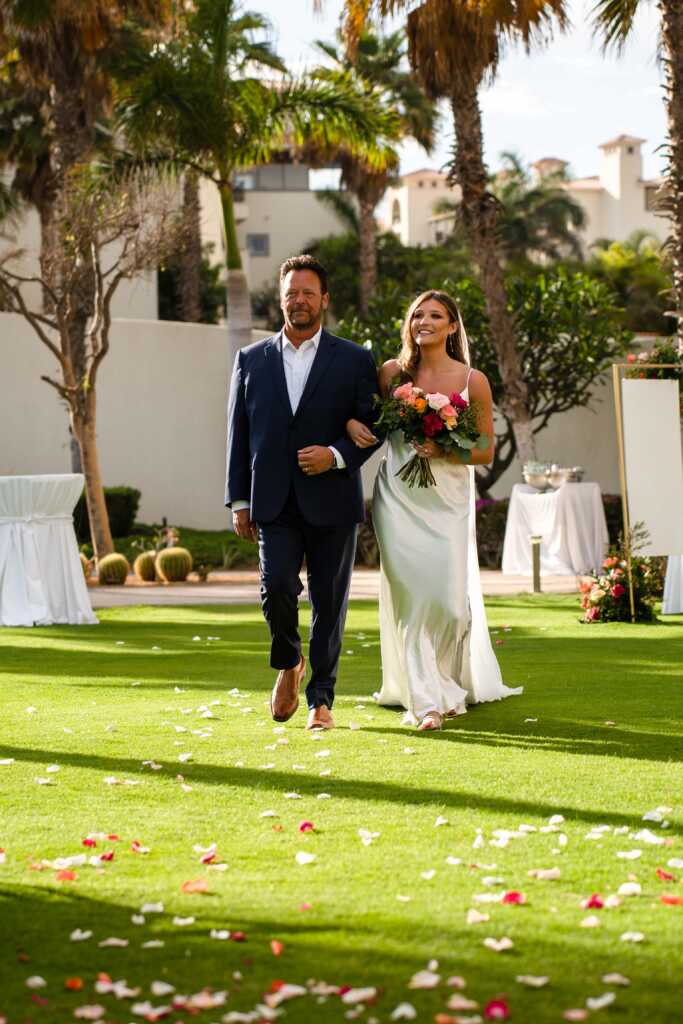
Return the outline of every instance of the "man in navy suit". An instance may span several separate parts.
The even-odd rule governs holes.
[[[312,614],[309,652],[312,672],[306,691],[309,730],[333,728],[331,712],[356,544],[357,524],[363,520],[364,510],[360,468],[375,449],[356,447],[346,434],[346,422],[353,417],[371,426],[378,385],[375,364],[369,351],[322,328],[322,318],[329,301],[326,270],[314,257],[304,255],[288,258],[280,269],[280,288],[284,327],[279,334],[241,349],[236,356],[231,384],[228,414],[226,505],[232,508],[234,529],[240,537],[259,541],[262,607],[271,633],[271,666],[279,670],[270,701],[273,719],[286,722],[298,709],[300,684],[307,671],[298,630],[298,597],[302,589],[299,575],[305,557]]]

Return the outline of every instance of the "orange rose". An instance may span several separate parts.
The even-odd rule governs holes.
[[[427,403],[425,399],[419,398],[414,403],[416,409],[419,413],[423,413],[427,407]]]

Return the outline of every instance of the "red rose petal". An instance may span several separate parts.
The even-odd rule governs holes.
[[[271,950],[274,956],[279,957],[282,953],[284,949],[284,944],[278,940],[271,940],[270,945]]]

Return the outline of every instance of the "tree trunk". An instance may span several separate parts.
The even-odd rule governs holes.
[[[478,100],[478,82],[474,79],[468,80],[464,77],[455,84],[451,100],[454,121],[456,145],[452,168],[452,176],[462,189],[461,214],[464,230],[475,261],[478,265],[494,347],[504,389],[504,398],[500,406],[512,424],[519,457],[522,462],[535,458],[535,444],[522,365],[516,343],[514,319],[508,310],[498,235],[498,202],[487,188],[488,176],[483,156],[481,116]]]
[[[376,225],[374,213],[375,204],[371,198],[365,197],[359,197],[359,313],[363,318],[367,315],[370,300],[377,288],[377,274]]]
[[[180,314],[183,321],[196,323],[201,322],[202,311],[201,302],[201,269],[202,255],[200,219],[199,177],[196,171],[188,171],[185,175],[183,186],[183,216],[185,223],[185,241],[177,261],[177,276],[179,296]]]
[[[252,313],[250,292],[246,275],[243,271],[236,226],[232,188],[228,182],[228,174],[223,170],[222,182],[219,186],[223,214],[226,248],[228,341],[230,365],[239,349],[252,342]]]
[[[104,495],[96,441],[96,395],[91,391],[87,396],[84,412],[72,408],[71,413],[72,430],[78,442],[85,481],[86,500],[94,555],[97,560],[108,554],[112,553],[114,549]]]
[[[665,53],[664,65],[669,144],[669,157],[666,210],[671,218],[671,249],[673,272],[675,307],[678,315],[677,336],[679,351],[683,352],[683,10],[679,0],[658,0],[661,18],[663,46]]]

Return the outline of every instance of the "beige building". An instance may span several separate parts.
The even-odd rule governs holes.
[[[663,179],[644,179],[642,163],[642,146],[646,140],[626,135],[621,135],[600,146],[599,173],[595,176],[569,180],[562,185],[585,211],[587,223],[578,234],[585,252],[598,239],[624,240],[635,231],[645,230],[663,242],[669,233],[667,220],[654,213],[656,194]],[[448,189],[445,174],[425,170],[402,176],[400,184],[389,192],[388,219],[387,227],[394,231],[406,245],[438,244],[452,231],[453,214],[435,214],[434,209],[436,199],[446,196],[458,202],[460,189]],[[534,176],[537,181],[567,169],[567,162],[554,157],[545,157],[531,165]]]
[[[276,163],[239,172],[236,176],[235,204],[238,238],[244,267],[252,292],[275,282],[281,263],[290,255],[302,252],[311,240],[345,232],[345,227],[331,208],[319,201],[319,190],[312,187],[316,173],[305,164]],[[203,181],[201,192],[203,242],[214,243],[213,260],[222,263],[225,258],[225,243],[219,195],[212,183]]]

